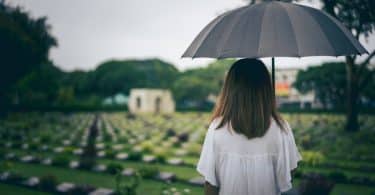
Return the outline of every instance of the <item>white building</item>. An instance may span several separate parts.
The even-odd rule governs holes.
[[[321,103],[317,100],[315,95],[313,91],[306,94],[299,93],[297,89],[292,86],[293,83],[296,79],[298,72],[301,69],[295,68],[285,68],[281,69],[276,69],[275,71],[276,93],[278,105],[282,106],[280,107],[296,106],[300,108],[320,108],[322,107]]]
[[[173,113],[175,110],[175,103],[172,96],[171,92],[168,90],[160,89],[156,89],[141,88],[137,89],[131,89],[130,92],[130,97],[128,103],[128,107],[130,112],[133,113],[164,113],[162,114]]]

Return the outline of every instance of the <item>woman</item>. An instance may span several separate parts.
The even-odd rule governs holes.
[[[205,177],[205,194],[236,195],[275,195],[288,190],[292,187],[291,180],[291,171],[297,167],[297,162],[302,159],[298,151],[289,123],[281,118],[276,109],[276,102],[268,70],[260,60],[254,59],[241,59],[234,63],[228,72],[211,120],[203,145],[201,154],[196,170]]]

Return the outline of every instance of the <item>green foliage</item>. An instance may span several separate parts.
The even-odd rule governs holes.
[[[324,155],[321,152],[317,151],[303,151],[302,154],[303,158],[303,162],[304,162],[309,165],[314,166],[321,164],[325,159]]]
[[[61,155],[53,159],[53,165],[66,167],[67,166],[69,165],[70,161],[70,160],[67,156]]]
[[[113,162],[112,162],[110,163],[109,163],[107,167],[107,171],[111,174],[116,174],[120,172],[120,174],[123,168],[122,164]]]
[[[349,29],[354,31],[354,35],[358,38],[360,34],[364,34],[367,38],[371,32],[372,33],[375,28],[375,2],[372,0],[362,0],[358,1],[348,0],[321,0],[323,4],[323,9],[332,15],[336,17]]]
[[[8,161],[4,161],[6,160],[0,162],[0,172],[4,172],[9,170],[12,166],[12,163]]]
[[[141,178],[140,174],[136,171],[133,176],[125,176],[121,175],[121,171],[116,174],[115,182],[116,180],[116,194],[121,195],[135,195],[137,194],[136,191],[140,183],[141,179]],[[124,180],[125,177],[127,177],[126,179],[127,181]]]
[[[316,95],[320,102],[322,102],[326,109],[330,104],[334,108],[344,108],[345,102],[345,98],[347,93],[346,82],[346,72],[345,63],[325,63],[319,66],[312,66],[305,70],[299,71],[297,75],[296,80],[293,85],[301,92],[304,93],[314,91]],[[364,92],[363,97],[369,99],[373,99],[375,98],[373,90],[369,89],[375,87],[375,81],[371,81],[370,83]],[[371,71],[366,68],[364,71],[368,73]]]
[[[129,95],[130,88],[171,88],[171,85],[175,80],[178,74],[178,70],[171,64],[155,59],[150,60],[127,60],[123,61],[113,60],[105,62],[99,65],[96,70],[86,74],[86,78],[83,78],[86,85],[84,88],[89,92],[95,91],[102,96],[109,96],[121,92]]]
[[[299,191],[299,194],[306,195],[318,195],[316,194],[323,195],[329,195],[334,186],[334,183],[326,178],[325,176],[317,174],[311,174],[307,176],[301,181],[298,191]]]
[[[15,98],[16,96],[17,102],[14,103],[25,105],[34,104],[43,105],[50,104],[50,102],[54,102],[55,99],[58,98],[58,89],[60,85],[58,78],[60,78],[63,73],[51,63],[43,63],[38,67],[17,82],[13,87],[12,93]]]
[[[12,7],[3,1],[0,1],[0,51],[2,51],[2,62],[0,68],[0,93],[3,94],[17,81],[35,68],[48,61],[48,56],[50,48],[57,46],[57,42],[54,37],[50,33],[50,27],[47,23],[47,17],[31,18],[29,14],[19,7]]]
[[[225,77],[225,73],[234,62],[234,60],[227,59],[229,60],[219,60],[214,62],[210,64],[206,67],[193,69],[182,72],[176,81],[173,86],[173,92],[178,103],[180,104],[188,102],[202,103],[206,99],[209,94],[218,94],[223,83]]]
[[[39,185],[42,190],[50,191],[54,191],[55,190],[55,186],[56,186],[58,182],[57,183],[57,179],[54,175],[48,174],[49,175],[45,175],[40,178],[40,182]]]
[[[142,178],[149,179],[153,178],[157,175],[159,171],[158,167],[150,165],[146,166],[141,166],[138,170],[139,173]]]
[[[347,178],[345,174],[339,171],[333,171],[328,174],[328,178],[329,178],[338,183],[343,183],[347,182]]]
[[[142,159],[142,153],[140,152],[134,151],[130,151],[132,152],[129,152],[128,160],[131,160],[138,161]]]

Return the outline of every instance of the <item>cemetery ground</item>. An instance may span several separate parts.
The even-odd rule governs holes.
[[[15,113],[0,122],[0,192],[8,194],[126,194],[160,194],[203,194],[203,180],[195,169],[209,121],[209,113],[192,112],[176,113],[172,115],[133,115],[123,112],[115,113]],[[331,194],[338,195],[375,194],[375,115],[360,115],[361,131],[353,133],[344,131],[344,115],[336,114],[322,114],[282,113],[283,117],[288,120],[293,130],[295,138],[303,159],[294,175],[293,187],[306,186],[306,181],[315,181],[310,178],[322,178],[319,187],[334,184]]]

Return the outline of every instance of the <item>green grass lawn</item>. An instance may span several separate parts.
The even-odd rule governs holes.
[[[49,174],[55,175],[59,182],[71,182],[79,184],[89,184],[98,187],[115,188],[115,176],[107,174],[100,173],[94,173],[86,171],[77,170],[73,170],[66,168],[62,168],[32,164],[14,163],[13,164],[11,171],[17,172],[23,175],[28,176],[41,176]],[[152,180],[142,180],[140,185],[137,191],[140,194],[160,195],[161,192],[164,187],[175,187],[178,189],[183,189],[187,188],[191,190],[192,194],[203,194],[203,188],[189,185],[178,182],[172,184],[168,184]]]
[[[73,170],[66,168],[61,168],[48,166],[29,164],[17,163],[13,163],[12,171],[18,172],[26,176],[41,176],[52,173],[57,177],[58,181],[62,182],[63,181],[72,182],[80,184],[89,184],[94,186],[99,187],[115,188],[114,176],[107,174],[98,173],[94,173],[86,171],[77,170]],[[141,194],[159,195],[164,187],[175,187],[179,189],[183,189],[187,188],[190,189],[192,194],[203,194],[203,188],[189,185],[178,182],[171,184],[167,184],[160,182],[152,180],[142,180],[140,187],[138,189],[138,193]],[[341,184],[336,184],[333,190],[332,195],[370,195],[375,192],[375,187],[357,185]],[[296,179],[293,182],[293,186],[298,186],[300,180]]]
[[[0,183],[0,194],[7,195],[48,195],[48,193],[44,193],[44,192],[37,191],[27,188],[11,185]]]

